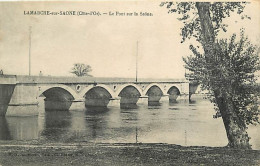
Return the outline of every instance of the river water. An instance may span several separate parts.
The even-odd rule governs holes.
[[[39,116],[27,117],[2,117],[0,120],[0,140],[39,140],[47,143],[74,142],[115,143],[162,143],[177,144],[185,146],[223,146],[227,145],[227,139],[223,123],[221,118],[213,119],[214,112],[213,105],[208,100],[202,99],[198,99],[194,102],[190,103],[186,101],[178,101],[178,103],[169,103],[168,98],[163,98],[158,106],[148,106],[146,99],[140,99],[137,108],[129,109],[120,109],[119,101],[110,101],[108,108],[85,108],[83,103],[74,103],[69,111],[59,111],[51,110],[45,111],[43,101],[39,104]],[[250,126],[248,131],[251,138],[250,142],[253,149],[260,149],[260,126]]]

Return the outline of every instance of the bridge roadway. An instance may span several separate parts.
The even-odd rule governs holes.
[[[180,98],[189,100],[189,94],[191,94],[194,88],[189,85],[189,81],[182,79],[140,79],[136,82],[134,78],[108,78],[86,77],[65,77],[43,76],[1,75],[0,78],[0,116],[17,116],[38,115],[37,107],[38,107],[40,97],[44,97],[45,109],[69,110],[70,107],[73,102],[85,102],[85,107],[106,107],[111,100],[120,100],[120,107],[125,108],[132,105],[136,105],[139,98],[148,98],[148,104],[158,103],[162,96],[169,96],[169,101],[173,102]]]

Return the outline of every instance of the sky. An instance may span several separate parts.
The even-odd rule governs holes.
[[[70,71],[74,63],[84,63],[90,65],[93,70],[90,74],[96,77],[135,77],[136,71],[136,56],[138,64],[138,77],[143,78],[183,78],[185,73],[184,64],[181,58],[191,54],[188,46],[194,41],[187,41],[181,44],[180,28],[182,27],[182,23],[176,19],[176,15],[168,13],[167,8],[159,6],[160,2],[153,1],[149,2],[142,1],[140,2],[133,1],[123,2],[116,1],[112,2],[96,2],[91,1],[87,2],[0,2],[0,69],[3,69],[4,74],[24,75],[28,75],[29,67],[29,27],[32,26],[31,41],[31,71],[32,75],[38,75],[41,70],[43,75],[62,76],[72,76]],[[260,44],[260,3],[254,2],[246,7],[245,14],[249,15],[252,19],[242,21],[233,16],[225,22],[229,24],[228,33],[219,34],[222,37],[228,37],[234,32],[238,32],[241,27],[245,28],[250,40],[257,44]],[[74,16],[68,15],[64,16],[28,15],[24,15],[24,11],[52,11],[56,12],[65,11],[98,11],[102,13],[115,12],[136,13],[145,12],[152,13],[154,16],[110,16],[106,15],[96,16]],[[138,42],[138,57],[137,54],[137,40]]]

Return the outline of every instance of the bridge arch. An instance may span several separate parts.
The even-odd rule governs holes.
[[[168,94],[169,90],[174,87],[178,90],[181,95],[182,91],[181,88],[182,90],[181,85],[176,84],[172,84],[170,85],[169,85],[166,87],[164,92],[166,93],[164,94]]]
[[[174,85],[173,85],[169,87],[166,92],[167,92],[168,95],[171,91],[175,91],[177,94],[178,95],[182,94],[181,93],[178,87]]]
[[[132,87],[131,86],[135,88],[140,94],[142,97],[143,95],[142,91],[143,92],[142,90],[138,85],[134,84],[123,84],[125,85],[121,85],[118,89],[115,94],[116,97],[118,97],[124,88],[128,87]]]
[[[38,96],[40,97],[45,95],[43,93],[47,91],[52,89],[54,90],[53,88],[57,89],[56,90],[60,89],[61,90],[65,93],[68,92],[73,98],[73,100],[77,98],[77,94],[73,89],[68,86],[64,85],[60,84],[62,85],[45,86],[40,86],[38,87],[40,92]]]
[[[153,83],[149,85],[148,85],[144,91],[144,95],[148,96],[148,105],[159,105],[161,104],[159,102],[161,98],[164,94],[162,87],[158,84],[157,83]]]
[[[140,97],[141,95],[142,97],[142,90],[137,85],[133,84],[126,84],[122,86],[118,89],[117,96],[121,97],[120,98],[120,108],[129,109],[135,108],[137,107],[137,103]]]
[[[45,110],[69,110],[70,107],[75,99],[76,94],[75,93],[73,90],[68,87],[61,85],[57,85],[59,86],[53,86],[48,88],[46,87],[42,89],[40,96],[44,96],[45,98],[44,100]],[[43,87],[38,87],[41,88]]]
[[[103,88],[110,94],[112,98],[116,97],[114,93],[111,89],[111,88],[106,85],[102,84],[97,84],[99,85],[93,86],[95,85],[89,86],[85,88],[80,92],[79,97],[84,98],[88,91],[89,91],[94,88],[98,87]]]
[[[174,85],[172,87],[171,85],[169,89],[168,87],[167,93],[169,96],[169,101],[172,102],[176,102],[176,101],[178,97],[178,95],[179,97],[181,93],[180,92],[179,88]]]
[[[164,96],[163,87],[162,86],[156,83],[151,83],[153,84],[149,84],[145,89],[143,93],[145,95],[146,95],[150,88],[155,86],[158,87],[162,92]]]
[[[114,93],[113,92],[108,86],[101,84],[97,85],[95,85],[87,87],[81,92],[81,98],[82,96],[85,100],[85,106],[88,107],[107,107],[108,104],[113,96]]]

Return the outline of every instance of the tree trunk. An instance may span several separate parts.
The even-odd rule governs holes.
[[[251,149],[251,147],[249,143],[249,137],[246,131],[246,126],[243,121],[242,123],[236,113],[231,97],[232,96],[229,96],[227,92],[224,92],[221,97],[219,90],[214,90],[216,101],[222,117],[223,122],[225,127],[228,140],[228,147],[234,148],[247,149]]]
[[[213,89],[217,104],[221,114],[226,131],[227,136],[228,140],[228,147],[237,148],[250,149],[251,147],[249,144],[249,139],[244,122],[239,119],[236,112],[235,107],[232,101],[232,97],[229,92],[231,92],[231,85],[224,85],[222,91],[219,89]],[[210,2],[196,2],[196,7],[198,10],[199,17],[201,26],[202,42],[201,42],[204,50],[207,63],[211,63],[211,59],[214,59],[215,53],[215,48],[219,48],[215,44],[215,38],[213,26],[210,15]],[[214,80],[210,80],[211,83]]]

